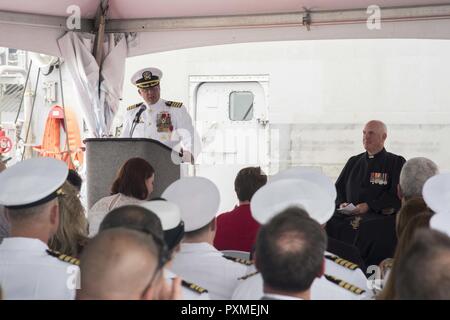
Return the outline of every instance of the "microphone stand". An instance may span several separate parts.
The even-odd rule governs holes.
[[[146,110],[146,106],[144,104],[137,113],[133,121],[130,131],[130,138],[132,138],[134,131],[138,123],[142,113]]]

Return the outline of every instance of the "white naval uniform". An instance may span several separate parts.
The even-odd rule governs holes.
[[[127,110],[123,126],[121,133],[121,137],[130,137],[130,131],[134,120],[142,105],[146,105],[146,109],[141,115],[138,123],[136,126],[132,136],[134,138],[148,138],[157,140],[171,148],[173,148],[181,142],[184,149],[191,151],[195,132],[192,123],[192,119],[184,106],[175,107],[166,105],[166,100],[161,99],[156,103],[150,106],[146,103],[136,105],[136,107],[129,110]],[[174,131],[167,130],[163,132],[158,132],[157,122],[158,114],[166,113],[170,114],[171,122]],[[180,130],[176,132],[175,130]]]
[[[352,270],[334,261],[329,259],[325,259],[325,274],[328,274],[343,280],[352,284],[366,291],[367,292],[371,290],[368,288],[367,283],[368,281],[362,270],[359,268]],[[338,258],[339,257],[329,252],[325,252],[325,256],[332,256]],[[349,262],[347,263],[354,265],[353,263]],[[343,258],[339,260],[344,260]]]
[[[316,278],[313,282],[311,288],[311,300],[364,300],[370,298],[364,293],[359,295],[341,287],[322,276],[321,278]],[[232,300],[259,300],[264,295],[263,290],[263,280],[260,272],[250,276],[243,280],[239,280],[240,282],[232,296]]]
[[[182,286],[182,299],[185,300],[210,300],[209,293],[207,292],[202,292],[204,293],[197,292],[184,286]],[[167,269],[164,269],[164,276],[166,280],[171,280],[177,276],[176,274]],[[172,282],[168,283],[171,284],[171,283]]]
[[[181,248],[173,260],[171,270],[187,281],[195,283],[208,290],[211,300],[226,299],[230,299],[238,283],[238,278],[246,274],[248,269],[247,265],[229,260],[223,257],[223,254],[211,245],[205,242],[203,243],[181,243]]]
[[[50,300],[56,299],[67,300],[72,300],[75,296],[75,290],[76,280],[79,275],[79,267],[62,261],[55,257],[51,256],[46,252],[48,246],[40,240],[36,239],[17,237],[5,238],[0,245],[0,283],[4,294],[4,298],[10,300],[22,299],[29,300],[39,299]],[[72,284],[72,288],[68,287]]]

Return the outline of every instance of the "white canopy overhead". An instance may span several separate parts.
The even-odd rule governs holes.
[[[0,0],[0,46],[39,52],[64,58],[71,67],[69,69],[79,95],[85,97],[80,102],[91,133],[95,136],[107,135],[120,98],[123,81],[124,61],[126,57],[168,50],[221,44],[268,41],[323,39],[402,38],[450,39],[450,2],[441,0],[274,0],[267,1],[255,0],[68,0],[41,0],[37,1],[21,0]],[[368,22],[375,12],[366,9],[375,3],[381,8],[381,25],[378,29],[368,28]],[[71,29],[68,18],[79,13],[81,17],[80,29]],[[107,9],[105,15],[101,15],[100,5]],[[112,41],[118,37],[124,41]]]
[[[450,1],[440,0],[275,0],[268,1],[252,0],[126,0],[109,0],[108,21],[105,32],[141,31],[133,46],[129,47],[128,56],[181,48],[243,42],[312,39],[366,38],[450,38]],[[83,20],[82,31],[93,31],[96,12],[102,0],[41,0],[37,1],[21,0],[0,0],[0,46],[17,48],[60,56],[59,48],[56,42],[67,30],[66,19],[71,13],[72,5],[79,7]],[[370,14],[366,14],[367,7],[374,4],[381,6],[382,26],[380,30],[369,30],[366,26],[366,21]],[[311,31],[302,25],[306,9],[310,11]]]

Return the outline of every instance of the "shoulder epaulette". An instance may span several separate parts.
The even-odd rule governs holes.
[[[49,254],[49,255],[57,258],[62,261],[79,266],[80,264],[80,260],[76,258],[72,257],[68,255],[63,254],[57,251],[54,251],[49,249],[45,251]]]
[[[195,292],[201,294],[209,292],[205,289],[193,283],[188,282],[184,280],[182,280],[182,286],[187,288]]]
[[[140,102],[142,103],[133,104],[135,105],[130,105],[127,109],[127,111],[129,111],[139,107],[144,103]]]
[[[252,265],[253,263],[252,261],[240,258],[232,257],[224,255],[223,257],[229,260],[242,264],[248,265]]]
[[[256,271],[254,272],[253,272],[238,278],[238,280],[245,280],[253,276],[258,274],[259,272],[260,271]]]
[[[334,262],[348,269],[352,270],[356,270],[358,267],[358,265],[354,263],[336,256],[332,255],[325,255],[325,258]]]
[[[331,282],[336,284],[345,289],[355,294],[360,295],[364,293],[366,291],[349,283],[345,281],[330,275],[326,275],[325,273],[325,278]]]
[[[165,102],[166,106],[177,108],[180,108],[183,104],[182,102],[168,101]]]

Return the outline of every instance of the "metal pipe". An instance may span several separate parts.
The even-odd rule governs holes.
[[[225,29],[232,28],[256,28],[279,27],[290,27],[294,26],[303,27],[303,18],[309,14],[310,26],[350,24],[359,24],[366,23],[370,15],[366,13],[366,9],[351,9],[353,10],[329,11],[309,11],[275,14],[242,15],[228,16],[220,16],[176,18],[135,19],[131,20],[109,20],[106,28],[106,32],[143,32],[177,30]],[[432,20],[450,19],[450,5],[434,5],[432,6],[398,7],[392,8],[381,8],[381,22],[388,22]]]

